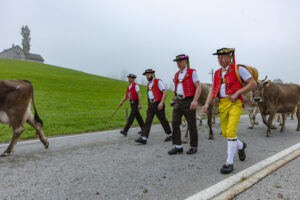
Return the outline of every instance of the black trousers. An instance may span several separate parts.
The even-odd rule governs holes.
[[[171,132],[171,128],[165,114],[165,103],[162,110],[160,110],[159,111],[158,106],[160,102],[150,103],[149,101],[148,105],[146,119],[145,123],[143,127],[141,136],[144,136],[148,138],[149,136],[150,131],[154,116],[156,115],[162,125],[164,130],[166,134],[170,134]]]
[[[131,112],[129,116],[126,124],[124,128],[124,131],[127,132],[128,132],[128,131],[132,124],[135,118],[136,118],[141,129],[144,125],[144,121],[138,109],[138,100],[133,100],[129,103],[131,103]]]
[[[188,98],[181,100],[176,100],[173,108],[172,121],[173,136],[172,138],[173,144],[178,145],[182,145],[181,134],[180,126],[182,117],[184,115],[186,119],[188,124],[188,128],[190,132],[190,146],[193,147],[197,147],[198,145],[198,132],[196,124],[196,110],[190,110],[190,105],[193,99],[193,97],[188,97]]]

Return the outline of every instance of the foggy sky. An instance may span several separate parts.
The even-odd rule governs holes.
[[[107,1],[97,0],[53,0],[49,1],[35,0],[0,0],[0,51],[9,47],[13,44],[21,46],[21,37],[20,32],[21,26],[27,24],[31,31],[31,52],[41,54],[44,58],[46,63],[74,69],[103,76],[119,77],[123,73],[128,72],[137,74],[139,81],[144,78],[142,74],[146,68],[152,68],[156,70],[156,76],[169,84],[178,68],[176,64],[172,61],[177,54],[185,53],[190,56],[191,67],[196,69],[201,82],[211,82],[210,70],[219,68],[217,58],[211,55],[220,47],[231,47],[236,48],[236,57],[237,63],[258,67],[260,78],[264,78],[267,74],[269,79],[281,78],[283,81],[299,83],[300,66],[298,60],[300,48],[300,11],[300,1],[294,0],[254,0],[250,1],[224,0],[201,1],[191,0],[182,1],[176,0],[113,0]]]

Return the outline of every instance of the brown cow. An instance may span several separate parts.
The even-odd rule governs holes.
[[[282,113],[282,120],[281,131],[283,131],[285,127],[285,113],[289,113],[294,111],[295,107],[297,107],[297,113],[296,113],[298,120],[298,125],[296,130],[299,131],[300,129],[300,86],[296,84],[290,84],[274,83],[270,81],[264,81],[266,80],[257,82],[257,86],[253,93],[253,98],[258,104],[262,116],[263,122],[267,125],[268,129],[266,133],[266,137],[271,135],[271,129],[272,123],[276,113]],[[267,115],[269,115],[268,122],[265,117]]]
[[[250,126],[247,128],[252,129],[253,129],[254,125],[258,125],[258,122],[256,120],[256,116],[259,112],[259,109],[257,104],[253,99],[253,95],[252,91],[251,91],[242,95],[243,99],[244,99],[244,103],[243,110],[248,114],[250,121]]]
[[[0,83],[0,122],[7,124],[12,127],[13,131],[13,136],[11,141],[8,147],[1,156],[8,156],[12,151],[18,139],[24,130],[24,123],[26,122],[32,126],[36,131],[39,136],[41,142],[44,144],[45,148],[48,148],[49,144],[44,134],[42,126],[43,126],[42,120],[39,118],[34,102],[34,93],[32,83],[26,80],[2,80]],[[31,108],[31,104],[30,103],[31,99],[35,114],[33,115]]]

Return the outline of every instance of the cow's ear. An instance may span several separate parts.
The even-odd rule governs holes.
[[[269,87],[271,83],[271,81],[269,80],[265,82],[264,83],[264,87]]]

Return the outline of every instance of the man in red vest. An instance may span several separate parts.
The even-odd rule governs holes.
[[[180,127],[181,121],[182,116],[184,115],[187,121],[190,134],[190,144],[191,148],[187,152],[187,154],[193,154],[197,152],[198,142],[198,133],[196,123],[196,114],[197,102],[201,92],[200,81],[199,81],[197,73],[195,69],[190,69],[189,62],[189,58],[187,55],[181,54],[174,59],[177,63],[179,70],[175,75],[174,79],[175,87],[174,93],[176,97],[176,100],[173,108],[172,121],[172,126],[173,132],[172,141],[176,146],[168,152],[171,155],[179,153],[183,153],[183,148],[182,144]]]
[[[245,151],[246,147],[246,143],[241,141],[237,139],[237,128],[241,113],[242,113],[243,99],[241,95],[252,90],[256,87],[256,83],[248,70],[244,67],[235,64],[235,49],[231,48],[223,48],[216,50],[218,51],[212,55],[218,55],[218,61],[221,67],[220,69],[215,72],[214,79],[213,88],[210,92],[208,96],[207,100],[203,108],[203,112],[207,112],[208,107],[213,100],[213,98],[220,97],[219,107],[221,128],[223,136],[227,139],[227,159],[225,163],[222,167],[220,171],[223,174],[227,174],[233,172],[233,164],[234,156],[237,149],[238,151],[239,158],[242,162],[246,159],[246,155]],[[239,82],[237,74],[239,75],[244,82],[244,86]]]
[[[156,78],[155,77],[154,75],[155,71],[151,69],[148,69],[142,74],[145,75],[148,81],[149,81],[147,86],[148,100],[148,105],[147,114],[145,122],[145,124],[142,129],[141,137],[134,141],[141,144],[146,144],[149,136],[149,134],[154,116],[155,115],[156,115],[162,125],[163,128],[167,136],[165,140],[166,142],[172,140],[172,135],[170,126],[168,120],[166,119],[165,112],[165,106],[164,102],[166,98],[167,94],[167,92],[161,80]]]
[[[134,82],[136,75],[132,74],[130,74],[126,77],[128,77],[128,82],[130,83],[127,87],[126,93],[123,99],[121,100],[120,105],[121,107],[124,102],[124,101],[128,99],[130,100],[131,108],[131,112],[126,124],[123,130],[122,130],[119,132],[125,136],[127,136],[127,133],[135,118],[136,118],[141,129],[144,125],[144,122],[142,117],[139,111],[140,108],[141,110],[141,97],[139,85]]]

